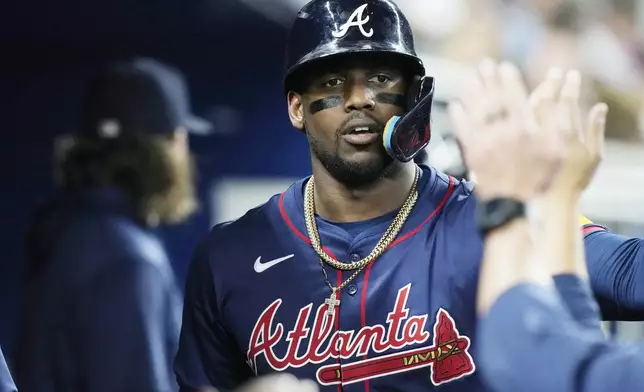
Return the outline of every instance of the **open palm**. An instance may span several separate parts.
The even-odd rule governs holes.
[[[562,166],[556,175],[550,188],[554,192],[570,190],[576,192],[581,192],[588,186],[602,158],[604,148],[605,122],[608,109],[607,105],[603,103],[595,104],[583,117],[580,103],[581,75],[577,70],[569,71],[564,78],[560,70],[551,69],[546,78],[532,93],[530,97],[531,108],[535,119],[540,126],[558,130],[562,135],[565,143]]]

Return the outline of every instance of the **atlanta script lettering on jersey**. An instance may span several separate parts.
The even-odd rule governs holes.
[[[433,331],[433,345],[404,351],[399,351],[407,346],[427,343],[432,335],[425,330],[429,315],[409,316],[407,302],[412,286],[408,284],[399,290],[392,311],[388,313],[385,324],[366,326],[357,331],[343,331],[334,329],[334,316],[327,317],[325,305],[318,306],[314,315],[312,303],[300,309],[293,328],[286,332],[283,323],[275,323],[276,315],[282,303],[282,299],[277,299],[262,312],[253,329],[247,354],[249,366],[257,373],[257,358],[262,355],[270,367],[277,371],[323,363],[331,359],[361,357],[373,353],[397,352],[341,365],[339,363],[320,367],[317,372],[317,380],[321,385],[349,384],[373,378],[391,375],[430,366],[432,384],[439,385],[472,374],[475,370],[475,365],[468,351],[470,344],[469,338],[458,333],[453,319],[446,310],[440,309],[437,313]],[[273,349],[284,337],[287,344],[286,352],[282,357]]]

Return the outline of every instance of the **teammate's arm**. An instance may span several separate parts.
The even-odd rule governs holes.
[[[174,367],[181,392],[192,392],[206,386],[216,387],[220,392],[234,389],[252,377],[253,373],[241,354],[242,350],[235,345],[235,341],[223,325],[215,299],[215,287],[209,258],[208,245],[207,241],[203,241],[196,250],[189,268],[186,284],[182,326],[181,330],[179,348],[175,361]]]
[[[576,71],[569,72],[562,84],[562,73],[557,70],[552,70],[544,82],[537,87],[530,96],[531,107],[536,120],[541,126],[557,127],[566,130],[562,135],[565,142],[560,144],[565,155],[561,167],[553,177],[545,194],[541,198],[539,207],[536,212],[539,220],[536,229],[538,246],[536,250],[542,266],[547,274],[552,276],[561,298],[573,318],[582,325],[601,334],[601,327],[598,307],[591,294],[583,242],[579,229],[579,198],[590,182],[601,159],[604,142],[605,119],[607,108],[604,104],[595,105],[588,115],[588,119],[584,125],[580,106],[581,74]],[[556,99],[558,107],[553,110],[552,102]]]
[[[483,205],[479,207],[479,223],[486,230],[494,229],[487,234],[484,245],[484,255],[479,280],[477,299],[477,311],[484,315],[500,294],[531,276],[527,259],[533,246],[525,217],[517,214],[519,206],[539,194],[560,163],[560,157],[552,146],[553,140],[557,140],[555,128],[539,129],[530,109],[526,88],[516,67],[506,63],[498,66],[490,60],[481,64],[478,75],[470,80],[467,93],[461,97],[461,102],[451,104],[449,108],[450,116],[466,162],[477,178],[476,196]]]
[[[595,331],[581,326],[571,316],[553,287],[522,282],[521,269],[510,268],[511,279],[506,279],[505,263],[512,259],[517,263],[527,265],[530,260],[527,247],[501,244],[514,241],[528,233],[520,218],[514,220],[488,233],[485,242],[485,252],[480,280],[480,293],[485,293],[484,287],[492,287],[494,276],[489,272],[493,270],[501,272],[503,290],[514,282],[518,283],[500,295],[491,306],[480,298],[478,309],[482,317],[477,334],[482,377],[497,391],[550,391],[554,392],[616,390],[634,391],[641,389],[642,379],[639,360],[642,354],[610,356],[611,344]],[[483,132],[469,140],[473,133],[459,129],[458,135],[479,178],[479,188],[498,196],[526,201],[537,195],[529,185],[530,181],[543,180],[538,173],[545,168],[538,163],[539,154],[534,155],[534,140],[519,146],[508,142],[508,128],[520,133],[525,129],[519,124],[514,124],[508,119],[502,119],[496,128],[486,130],[489,136],[484,137]],[[540,247],[548,247],[553,259],[550,271],[562,276],[568,274],[575,277],[580,271],[579,259],[571,256],[569,251],[576,243],[578,252],[580,247],[574,238],[580,234],[572,230],[573,222],[570,211],[566,214],[558,214],[554,211],[541,210],[542,214],[551,215],[541,221],[556,229],[556,233],[545,233],[542,226]],[[614,374],[605,374],[615,367],[610,362],[626,367],[631,373],[617,380]],[[492,80],[487,94],[494,103],[495,92],[508,86],[507,80],[497,84]],[[488,103],[482,106],[481,101],[470,106],[471,113],[496,109]],[[513,177],[517,185],[523,185],[524,192],[503,186],[508,179]],[[503,150],[512,156],[512,165],[497,159]],[[545,144],[540,147],[547,157],[552,145]],[[481,157],[484,151],[491,157],[492,166]],[[519,155],[513,154],[510,146],[523,150]],[[505,169],[504,174],[495,180],[494,173]],[[588,373],[597,366],[603,369],[596,374]],[[557,130],[559,126],[547,128],[540,131]],[[532,172],[526,162],[533,162]],[[499,221],[497,212],[493,221]],[[549,252],[540,252],[541,257]],[[505,99],[506,104],[514,101]],[[489,266],[499,266],[495,270]],[[563,202],[559,207],[565,209]],[[562,266],[558,272],[555,267]]]
[[[588,225],[584,227],[585,237],[585,249],[590,281],[594,293],[599,303],[604,320],[644,320],[644,239],[630,238],[610,232],[596,225]]]
[[[484,315],[502,294],[513,287],[524,282],[529,273],[525,261],[533,247],[530,238],[529,226],[525,218],[521,218],[493,231],[487,236],[484,246],[484,258],[481,268],[477,298],[477,310]]]
[[[172,357],[178,336],[176,329],[168,330],[168,317],[170,302],[164,277],[157,266],[147,261],[134,258],[102,272],[97,278],[91,282],[86,297],[81,299],[80,316],[85,327],[78,333],[78,348],[82,353],[83,363],[79,364],[83,370],[84,390],[96,392],[130,391],[169,392],[176,390],[176,384],[172,376]]]
[[[572,319],[554,291],[532,284],[523,284],[514,288],[502,295],[479,326],[478,344],[482,374],[486,381],[495,391],[550,392],[598,392],[609,391],[632,392],[641,391],[644,380],[644,345],[625,344],[607,340],[593,331],[582,327]]]

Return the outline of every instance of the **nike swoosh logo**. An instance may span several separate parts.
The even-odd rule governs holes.
[[[256,260],[254,264],[254,268],[255,272],[260,273],[261,273],[270,268],[280,263],[293,257],[294,257],[294,253],[286,256],[279,258],[263,263],[261,261],[261,256],[259,256]]]

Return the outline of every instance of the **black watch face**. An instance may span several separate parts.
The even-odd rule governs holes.
[[[491,228],[501,226],[509,220],[523,214],[523,204],[517,201],[505,199],[493,199],[480,205],[481,209],[479,213],[480,219],[482,226]]]
[[[503,202],[498,200],[493,201],[485,204],[485,214],[490,222],[495,224],[500,222],[505,214],[506,210]]]

